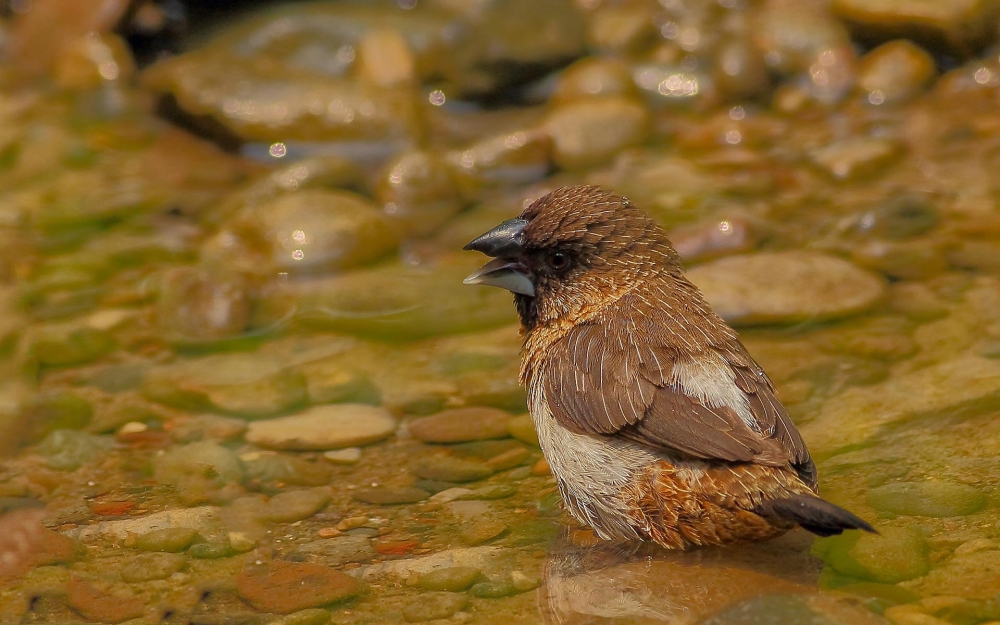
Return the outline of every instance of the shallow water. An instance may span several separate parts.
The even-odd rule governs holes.
[[[1000,111],[1000,64],[992,40],[997,16],[987,2],[959,26],[949,14],[919,28],[903,7],[881,20],[914,39],[871,49],[887,37],[854,2],[769,3],[427,2],[417,7],[326,2],[270,7],[246,17],[218,17],[174,41],[169,20],[161,36],[188,50],[137,70],[131,57],[149,58],[158,40],[136,39],[156,14],[124,14],[120,3],[39,1],[1,22],[9,58],[0,69],[0,523],[0,623],[640,623],[974,624],[1000,621]],[[517,378],[520,341],[508,293],[460,283],[483,260],[460,247],[550,189],[583,182],[622,192],[666,226],[696,282],[769,374],[818,462],[823,496],[873,522],[881,534],[817,539],[800,530],[763,544],[673,554],[648,545],[606,544],[566,515],[533,433]]]

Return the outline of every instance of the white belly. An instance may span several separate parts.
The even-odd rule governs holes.
[[[541,382],[543,374],[535,376],[528,390],[528,404],[543,452],[556,478],[561,493],[569,511],[580,521],[593,527],[602,539],[643,539],[644,528],[637,527],[623,512],[627,505],[623,493],[635,472],[660,458],[644,448],[628,441],[597,435],[577,434],[560,425],[549,411]]]

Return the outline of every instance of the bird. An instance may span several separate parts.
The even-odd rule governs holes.
[[[558,188],[530,204],[518,217],[503,222],[463,247],[494,258],[463,281],[512,291],[523,339],[520,378],[540,444],[568,512],[604,540],[649,540],[672,550],[771,539],[797,526],[823,537],[854,529],[876,532],[868,522],[819,496],[817,469],[798,430],[777,397],[774,386],[728,324],[713,311],[697,287],[689,280],[665,230],[624,196],[590,185]]]

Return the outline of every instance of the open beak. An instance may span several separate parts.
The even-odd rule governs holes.
[[[503,222],[493,229],[470,242],[462,249],[479,251],[495,258],[465,279],[464,284],[479,284],[503,288],[515,293],[531,296],[535,295],[534,284],[528,276],[526,267],[515,258],[524,250],[524,229],[529,222],[522,219],[512,219]]]

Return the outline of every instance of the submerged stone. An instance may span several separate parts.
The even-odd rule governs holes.
[[[448,592],[429,592],[423,594],[407,603],[403,609],[403,615],[407,622],[421,622],[448,618],[468,605],[469,599],[466,595]]]
[[[325,566],[315,564],[274,561],[266,563],[248,565],[236,578],[236,591],[260,611],[285,614],[308,608],[318,607],[346,599],[361,592],[361,584],[350,576]]]
[[[742,256],[731,256],[697,266],[688,272],[688,276],[702,291],[708,301],[719,315],[734,325],[769,323],[790,323],[809,320],[817,321],[845,317],[865,311],[879,302],[886,292],[885,282],[878,276],[839,258],[806,251],[766,252]]]
[[[511,417],[508,413],[495,409],[474,407],[450,410],[414,420],[408,424],[408,430],[418,440],[431,443],[454,443],[507,437],[507,424]]]
[[[877,510],[905,516],[951,517],[964,516],[980,511],[987,503],[986,496],[973,486],[940,479],[918,482],[893,482],[872,489],[867,496],[868,503]]]
[[[329,488],[319,487],[305,490],[293,490],[276,494],[268,502],[265,514],[268,520],[281,523],[291,523],[308,518],[325,508],[330,501],[331,497]]]
[[[181,570],[186,564],[187,558],[181,554],[171,553],[148,553],[135,556],[129,559],[120,570],[121,577],[125,582],[136,583],[164,579]]]
[[[482,480],[494,473],[494,469],[484,462],[470,459],[464,459],[451,456],[433,455],[417,461],[414,466],[414,472],[417,476],[426,480],[441,480],[449,482],[468,482]]]
[[[50,468],[66,471],[73,471],[97,458],[102,453],[109,449],[113,444],[112,440],[107,437],[97,436],[74,430],[55,430],[42,440],[36,449],[37,453],[46,459],[46,463]]]
[[[478,581],[482,580],[483,576],[482,572],[474,567],[456,566],[433,570],[419,575],[416,582],[417,586],[424,589],[438,591],[460,592],[469,588]]]
[[[178,528],[165,528],[146,533],[138,537],[135,544],[136,548],[146,551],[171,552],[179,552],[188,548],[198,535],[195,529],[176,527]]]
[[[813,552],[839,573],[846,576],[886,583],[895,583],[919,577],[927,573],[930,568],[929,551],[928,546],[918,530],[910,528],[882,527],[877,535],[854,532],[819,540],[813,545]]]
[[[336,567],[349,563],[358,563],[371,561],[378,555],[371,543],[370,537],[347,535],[313,541],[297,545],[294,553],[315,558],[329,566]]]
[[[427,499],[430,494],[423,489],[412,487],[396,488],[380,486],[381,487],[374,487],[357,489],[352,492],[353,498],[363,502],[380,505],[390,505],[414,503]]]
[[[624,98],[609,98],[605,99],[583,100],[559,106],[551,112],[545,122],[545,128],[552,140],[554,162],[562,169],[575,169],[597,165],[608,160],[622,149],[635,146],[645,142],[650,129],[650,115],[644,106],[635,101]]]
[[[329,450],[368,444],[384,439],[395,432],[398,422],[383,408],[359,404],[332,404],[314,407],[295,415],[251,423],[245,437],[248,442],[270,449],[299,450]]]

